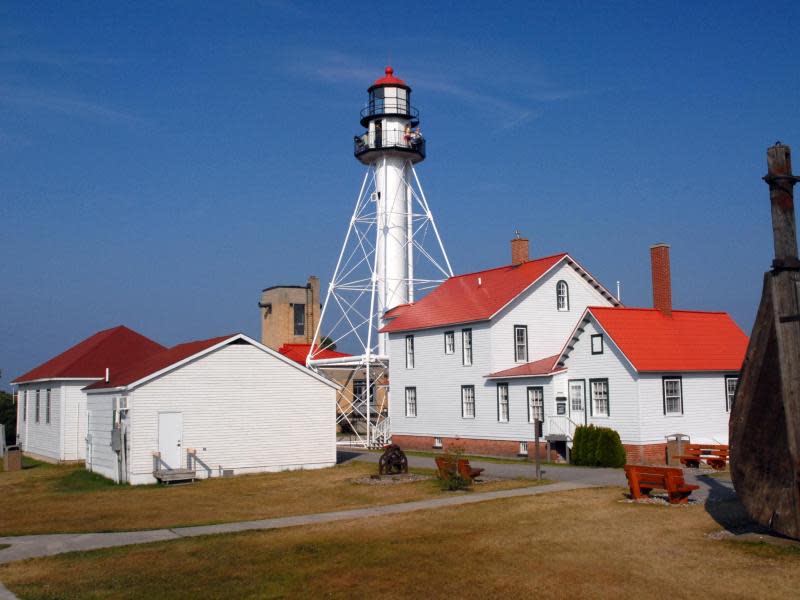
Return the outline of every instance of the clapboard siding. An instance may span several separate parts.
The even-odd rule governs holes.
[[[555,355],[562,350],[564,342],[575,326],[587,306],[612,306],[611,302],[596,290],[578,274],[572,266],[562,263],[544,276],[525,292],[516,298],[498,315],[492,320],[491,335],[493,348],[491,367],[492,373],[515,366],[514,345],[514,325],[526,325],[528,329],[528,356],[531,361]],[[569,310],[563,311],[557,310],[556,297],[556,285],[562,279],[568,284],[569,294]]]
[[[727,444],[729,414],[726,409],[725,380],[724,374],[708,373],[687,373],[677,374],[682,377],[683,415],[665,415],[663,408],[662,375],[674,376],[675,374],[642,374],[639,384],[642,415],[642,443],[663,443],[667,434],[681,433],[689,435],[692,442]]]
[[[196,449],[200,476],[217,476],[224,469],[232,469],[237,473],[332,466],[336,460],[335,419],[335,390],[305,372],[249,344],[232,344],[203,356],[138,387],[129,395],[130,421],[129,437],[131,450],[130,483],[153,483],[153,452],[158,451],[158,412],[183,412],[182,465],[187,466],[186,449]]]
[[[88,420],[88,430],[87,437],[90,449],[86,462],[86,468],[118,482],[117,454],[111,449],[111,436],[113,417],[113,398],[111,394],[88,394],[87,402]]]
[[[604,350],[602,354],[591,354],[591,335],[602,333],[597,327],[593,320],[584,325],[565,362],[568,371],[558,379],[563,382],[561,389],[566,396],[567,380],[582,379],[586,380],[586,397],[587,411],[591,402],[590,379],[607,378],[609,382],[609,418],[588,414],[588,423],[600,426],[614,428],[619,434],[624,444],[635,444],[641,442],[640,425],[638,374],[630,366],[618,348],[608,336],[604,336]]]
[[[23,393],[27,390],[28,398],[28,408],[27,421],[21,422],[18,428],[22,430],[21,443],[23,452],[25,452],[55,461],[62,460],[60,429],[62,425],[61,410],[62,389],[58,382],[44,382],[42,383],[19,384],[19,391]],[[49,425],[46,421],[47,389],[51,389],[51,419]],[[36,421],[36,390],[40,391],[40,419],[38,424]]]

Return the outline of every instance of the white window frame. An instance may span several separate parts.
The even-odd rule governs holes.
[[[570,311],[569,302],[569,287],[566,281],[562,280],[559,280],[556,285],[557,309],[559,311]]]
[[[593,417],[610,417],[610,397],[609,382],[607,378],[599,378],[597,379],[591,379],[589,384],[590,390],[590,399]],[[604,385],[604,397],[597,397],[595,385],[600,384]],[[601,407],[605,409],[604,411],[600,410]]]
[[[417,388],[413,386],[405,388],[406,413],[405,417],[417,417]]]
[[[739,379],[738,375],[725,376],[726,407],[726,412],[730,412],[735,398],[736,391],[738,387]],[[733,388],[731,391],[731,384],[733,381]]]
[[[526,390],[528,413],[528,422],[533,423],[538,415],[543,422],[544,419],[544,390],[543,386],[528,386]]]
[[[586,393],[585,384],[585,380],[582,379],[568,380],[568,395],[571,411],[585,411],[585,399]],[[578,403],[576,403],[576,399],[573,395],[573,386],[580,391],[580,398]]]
[[[462,412],[462,418],[467,419],[475,419],[475,386],[471,385],[462,385],[461,388]]]
[[[510,411],[509,402],[509,388],[508,383],[497,383],[497,414],[498,422],[509,422]]]
[[[663,408],[665,415],[683,415],[683,409],[682,378],[677,376],[666,376],[662,378]],[[674,389],[668,393],[668,384],[677,384],[677,394]]]
[[[462,329],[462,366],[472,366],[473,362],[473,342],[472,331],[471,327],[466,329]]]
[[[405,339],[406,351],[406,369],[413,369],[415,365],[415,358],[414,339],[414,335],[406,335]]]
[[[520,363],[528,363],[528,346],[527,325],[514,325],[514,352],[515,362]]]
[[[444,344],[445,354],[455,354],[455,340],[454,331],[445,331],[444,334]]]

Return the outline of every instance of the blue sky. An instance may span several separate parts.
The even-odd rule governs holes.
[[[389,61],[411,86],[428,142],[428,159],[418,169],[456,273],[509,263],[508,241],[517,227],[529,237],[535,256],[567,250],[611,289],[620,279],[626,305],[650,305],[649,244],[670,242],[676,307],[728,311],[748,333],[760,298],[761,278],[773,258],[764,150],[779,139],[800,149],[800,49],[784,25],[800,21],[800,3],[482,3],[324,4],[275,0],[258,2],[4,3],[0,6],[0,223],[3,241],[0,265],[0,385],[97,330],[123,323],[165,344],[239,331],[258,336],[258,292],[269,284],[302,283],[310,273],[329,278],[363,172],[351,151],[367,88]]]

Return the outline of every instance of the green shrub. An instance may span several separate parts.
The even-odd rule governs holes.
[[[456,445],[451,445],[442,453],[442,457],[454,466],[453,470],[447,473],[445,477],[440,477],[440,486],[443,491],[455,491],[468,489],[471,487],[472,481],[461,476],[455,467],[458,463],[458,460],[463,458],[464,454],[464,448]]]
[[[573,438],[573,446],[571,454],[571,464],[587,466],[622,467],[626,462],[626,454],[618,433],[614,429],[591,426],[577,426]]]
[[[627,456],[618,434],[615,430],[608,428],[601,428],[597,430],[596,461],[598,466],[619,468],[624,466],[627,461]]]

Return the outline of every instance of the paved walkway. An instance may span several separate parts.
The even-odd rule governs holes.
[[[582,467],[563,465],[543,464],[542,469],[542,478],[558,482],[567,482],[589,486],[601,486],[628,487],[623,469]],[[687,483],[700,485],[700,489],[692,494],[693,499],[704,502],[710,499],[714,501],[726,500],[735,497],[732,483],[728,480],[707,477],[708,470],[701,471],[690,469],[684,469],[684,476]],[[531,462],[503,463],[475,460],[469,460],[472,466],[485,469],[484,474],[492,477],[512,479],[525,478],[535,479],[535,465]],[[378,463],[380,453],[354,450],[339,451],[339,463],[354,460]],[[408,459],[410,467],[421,468],[436,468],[434,458],[410,455]]]
[[[0,551],[0,564],[35,557],[49,556],[67,552],[89,550],[200,536],[256,530],[264,530],[390,515],[475,503],[505,498],[523,497],[589,487],[592,485],[576,482],[558,482],[552,484],[499,491],[470,493],[404,503],[323,513],[212,525],[130,532],[34,535],[11,537],[0,537],[0,544],[11,544],[9,548]]]

